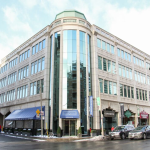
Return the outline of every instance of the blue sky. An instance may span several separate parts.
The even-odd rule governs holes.
[[[83,13],[84,13],[87,19],[91,24],[95,24],[100,27],[124,40],[132,45],[149,54],[150,54],[149,38],[150,32],[150,21],[149,17],[150,11],[150,0],[0,0],[0,20],[1,18],[0,27],[0,60],[17,47],[33,35],[43,28],[49,24],[55,19],[55,15],[60,12],[67,9],[74,9]]]

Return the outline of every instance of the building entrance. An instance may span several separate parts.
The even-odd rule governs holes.
[[[75,136],[76,134],[76,120],[63,120],[63,135],[66,136]]]

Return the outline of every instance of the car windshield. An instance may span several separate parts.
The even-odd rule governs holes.
[[[145,128],[146,127],[140,126],[134,129],[135,130],[144,130]]]
[[[125,126],[118,126],[113,130],[121,130],[125,128]]]

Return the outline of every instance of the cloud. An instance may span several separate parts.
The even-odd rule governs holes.
[[[33,8],[35,6],[40,3],[40,0],[19,0],[19,1],[21,4],[29,9]]]

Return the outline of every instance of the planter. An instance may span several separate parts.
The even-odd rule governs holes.
[[[57,137],[62,137],[60,132],[59,134],[58,132]]]

